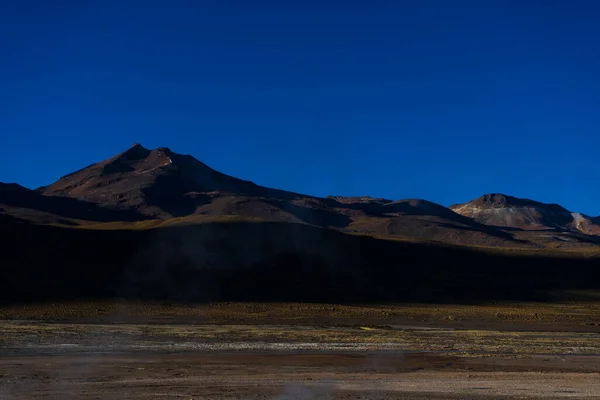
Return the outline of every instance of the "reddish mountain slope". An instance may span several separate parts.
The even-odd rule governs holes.
[[[177,154],[166,148],[149,150],[137,144],[126,151],[105,161],[95,164],[63,177],[55,183],[38,190],[45,195],[70,197],[95,203],[113,209],[134,209],[145,216],[165,218],[194,214],[199,206],[209,203],[212,197],[229,194],[244,196],[274,197],[289,199],[298,196],[292,193],[261,187],[251,182],[231,177],[214,170],[191,156]]]

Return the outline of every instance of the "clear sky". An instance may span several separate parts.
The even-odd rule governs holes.
[[[123,151],[137,141],[149,148],[163,146],[195,157],[220,171],[267,186],[316,195],[367,195],[391,198],[425,198],[445,205],[465,201],[491,191],[561,204],[575,211],[600,215],[600,2],[539,0],[483,1],[440,0],[340,1],[283,0],[143,1],[0,1],[0,181],[17,182],[32,188],[52,182],[60,176]]]

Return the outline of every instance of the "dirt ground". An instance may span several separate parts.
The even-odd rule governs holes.
[[[554,357],[513,363],[505,359],[472,360],[432,354],[303,354],[286,352],[266,354],[213,352],[209,353],[162,354],[89,354],[17,357],[3,357],[0,361],[0,399],[52,398],[57,399],[260,399],[382,399],[525,399],[600,398],[600,373],[591,371],[600,369],[600,358]]]
[[[596,326],[597,305],[515,305],[489,306],[370,307],[318,305],[214,305],[203,309],[191,308],[127,309],[111,315],[99,305],[85,305],[85,310],[53,306],[44,309],[20,307],[1,310],[0,331],[0,399],[237,399],[241,400],[386,399],[600,399],[600,334]],[[87,316],[89,308],[104,315]]]
[[[328,325],[333,326],[368,325],[413,325],[421,327],[468,329],[486,329],[502,331],[554,331],[600,332],[600,293],[592,292],[562,293],[574,298],[579,296],[588,300],[580,301],[536,303],[532,302],[473,304],[343,304],[299,303],[249,303],[223,302],[200,304],[162,304],[146,302],[118,301],[88,301],[11,305],[0,306],[0,320],[28,320],[82,323],[136,323],[201,325],[209,324],[284,325]]]

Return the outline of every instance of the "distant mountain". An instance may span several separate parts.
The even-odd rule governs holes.
[[[501,194],[487,194],[467,203],[454,205],[450,207],[455,212],[466,217],[472,218],[481,223],[492,226],[516,228],[526,230],[539,230],[572,231],[595,235],[600,234],[600,227],[598,218],[594,218],[578,213],[574,213],[557,204],[548,204],[526,199],[518,198]]]
[[[8,216],[33,223],[75,225],[114,221],[138,221],[150,219],[168,221],[170,225],[220,221],[232,217],[255,221],[304,224],[356,234],[470,246],[539,247],[587,246],[600,243],[600,227],[598,219],[571,212],[558,205],[542,203],[499,194],[486,195],[467,203],[446,207],[423,199],[393,200],[363,196],[330,196],[322,198],[264,187],[217,171],[191,156],[178,154],[165,147],[149,150],[138,144],[117,155],[64,176],[54,183],[33,191],[15,184],[0,184],[0,216]]]
[[[563,207],[494,193],[450,208],[422,199],[392,200],[365,196],[320,198],[262,186],[218,172],[191,156],[178,154],[164,147],[150,150],[136,144],[120,154],[67,175],[50,185],[33,191],[17,184],[0,184],[0,281],[4,282],[0,302],[73,299],[103,297],[184,301],[232,300],[350,302],[389,301],[486,301],[524,299],[552,299],[555,291],[596,290],[600,242],[600,220],[569,211]],[[585,248],[582,252],[555,253],[551,248]],[[503,247],[508,249],[489,251],[484,247]]]
[[[70,198],[94,204],[106,210],[134,212],[147,218],[169,219],[175,217],[211,217],[236,216],[274,222],[299,223],[363,234],[400,237],[457,244],[469,244],[499,246],[513,246],[521,243],[510,234],[476,222],[457,214],[443,206],[423,200],[404,200],[396,201],[367,197],[354,197],[332,196],[321,198],[268,188],[218,172],[191,156],[178,154],[167,148],[147,149],[137,143],[129,149],[107,160],[92,165],[63,177],[51,185],[38,189],[39,193],[47,197]]]
[[[210,202],[211,197],[222,195],[231,195],[273,197],[289,199],[298,196],[293,193],[265,188],[248,181],[235,178],[216,171],[191,156],[176,154],[166,147],[149,150],[137,143],[129,149],[109,159],[92,165],[63,177],[51,185],[38,189],[43,195],[69,197],[91,202],[115,209],[133,209],[146,216],[164,218],[192,215],[199,206]]]

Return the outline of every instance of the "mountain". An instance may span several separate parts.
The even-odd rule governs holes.
[[[151,151],[137,144],[122,153],[65,176],[50,185],[33,191],[17,184],[0,184],[0,283],[0,302],[105,297],[186,301],[228,300],[377,301],[488,301],[518,299],[551,300],[557,291],[566,296],[574,290],[599,290],[600,231],[598,219],[571,212],[562,207],[498,194],[485,195],[473,201],[448,208],[423,199],[392,200],[365,196],[320,198],[266,187],[220,173],[192,157],[162,147]],[[551,248],[569,248],[567,253]]]
[[[176,154],[166,147],[149,150],[137,143],[133,147],[111,158],[62,177],[55,183],[37,190],[44,195],[68,197],[95,203],[111,209],[133,209],[148,217],[168,218],[193,214],[199,206],[209,203],[212,197],[226,195],[273,197],[288,199],[296,197],[294,193],[265,188],[248,181],[235,178],[216,171],[191,156]]]
[[[548,204],[527,199],[518,198],[501,194],[487,194],[467,203],[453,205],[449,208],[459,214],[473,219],[481,223],[492,226],[514,228],[529,230],[570,231],[593,235],[600,235],[600,227],[598,218],[594,218],[578,213],[574,213],[557,204]]]
[[[0,189],[0,214],[35,223],[73,225],[154,220],[159,222],[135,226],[154,227],[165,221],[169,224],[192,224],[236,218],[246,220],[302,224],[349,233],[416,241],[438,242],[455,245],[505,247],[544,247],[587,246],[600,243],[600,226],[597,219],[571,212],[558,205],[542,203],[499,194],[486,195],[467,203],[447,207],[422,199],[393,200],[363,196],[330,196],[322,198],[265,187],[221,173],[189,155],[182,155],[164,147],[151,150],[137,144],[115,156],[64,176],[54,183],[33,191],[14,184],[1,184]]]
[[[398,237],[463,245],[494,246],[511,247],[528,245],[514,237],[512,233],[482,224],[469,218],[462,216],[443,206],[426,200],[416,199],[407,199],[395,201],[371,201],[355,203],[347,201],[342,201],[345,207],[358,209],[364,212],[353,218],[349,229],[356,232],[388,237]]]
[[[235,216],[275,222],[300,223],[350,232],[384,236],[394,236],[412,239],[429,240],[454,244],[470,244],[496,246],[514,246],[520,244],[511,234],[476,222],[457,214],[446,207],[424,200],[405,200],[395,201],[377,198],[332,196],[321,198],[265,187],[220,173],[189,155],[180,155],[167,148],[147,149],[137,143],[129,149],[113,157],[62,177],[55,183],[38,189],[39,193],[47,197],[70,198],[94,204],[106,210],[135,212],[145,218],[166,219],[177,217],[217,218],[227,216]]]

